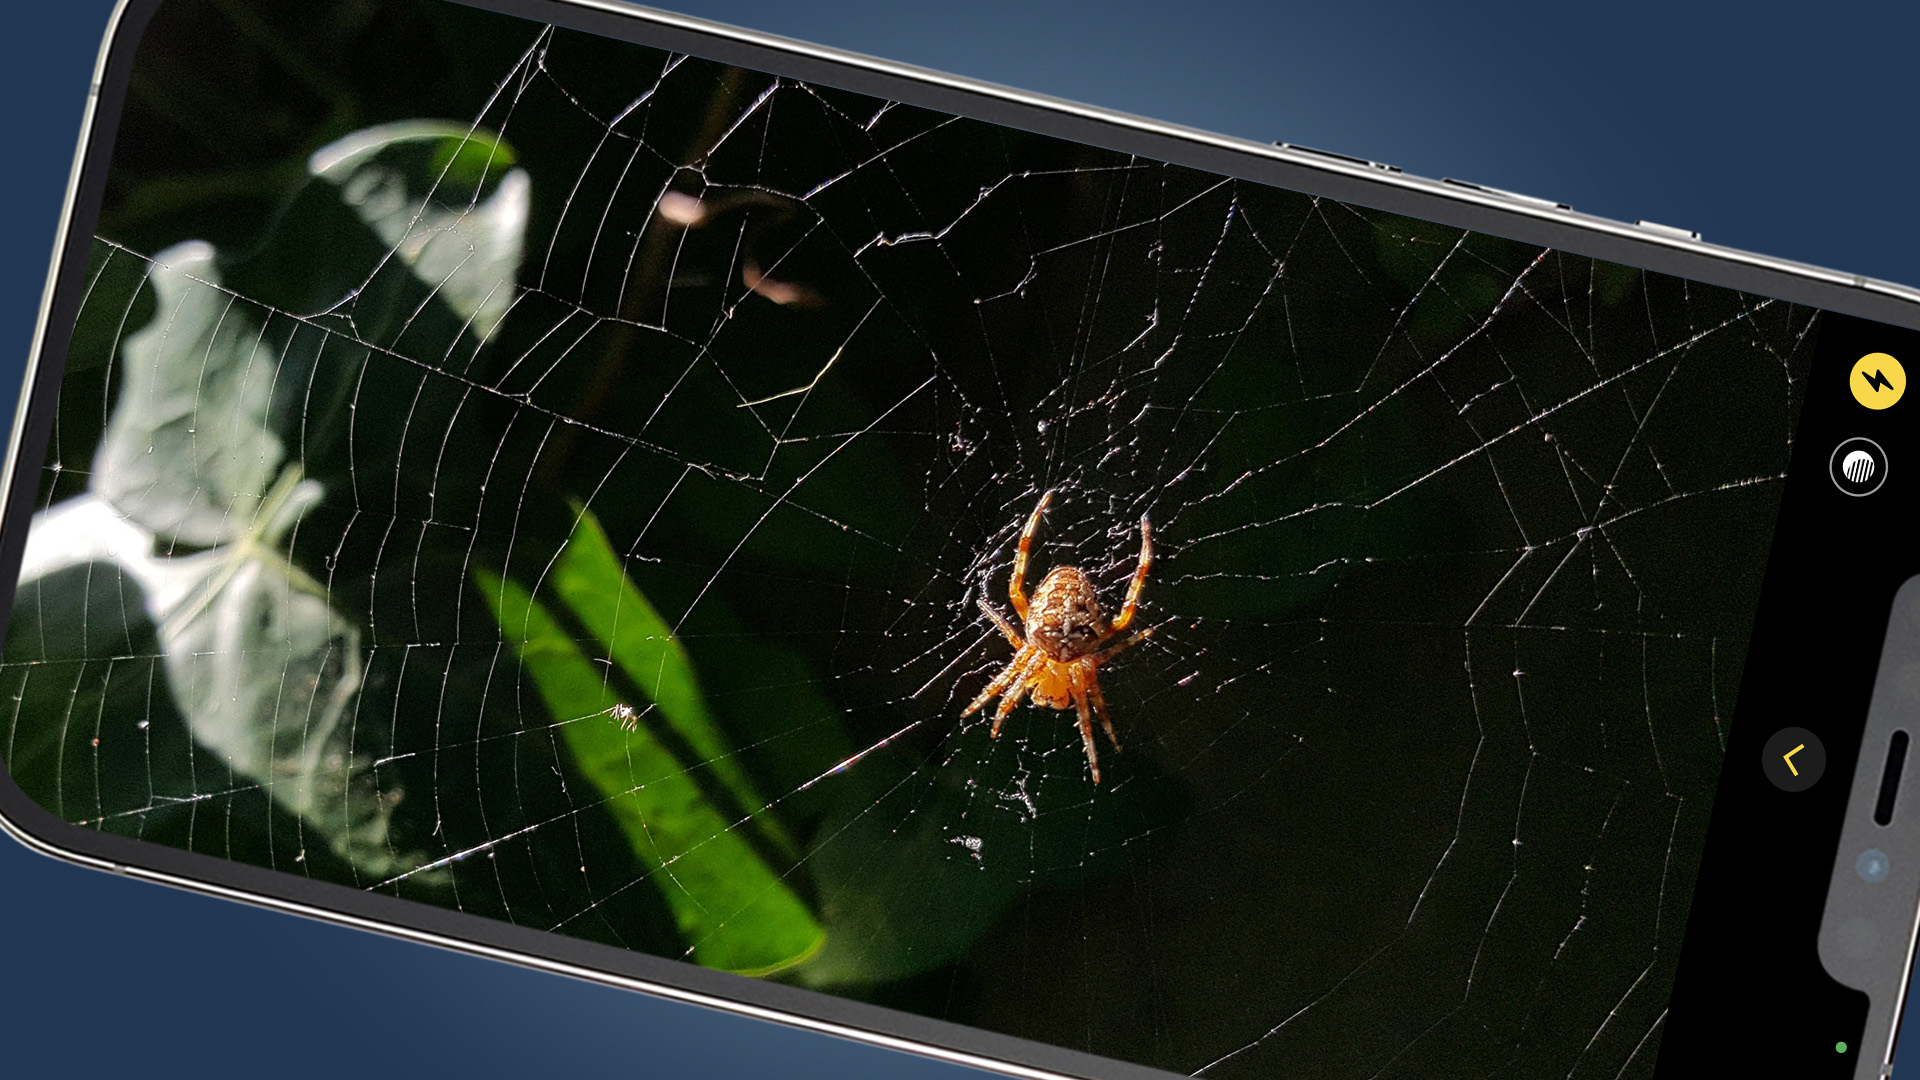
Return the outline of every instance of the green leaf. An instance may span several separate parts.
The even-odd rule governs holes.
[[[966,765],[959,769],[918,767],[914,760],[871,753],[843,781],[838,807],[823,824],[807,866],[816,884],[818,909],[830,932],[825,949],[795,975],[803,984],[826,987],[893,982],[962,962],[1017,904],[1081,889],[1089,880],[1142,872],[1155,848],[1135,843],[1138,837],[1158,835],[1186,819],[1187,808],[1175,784],[1146,760],[1112,760],[1111,788],[1090,792],[1077,732],[1067,714],[1025,708],[1009,719],[1014,738],[994,743],[983,723],[951,736],[945,752]],[[1048,764],[1012,749],[1016,738],[1023,745],[1055,748],[1051,778]]]
[[[1000,848],[1023,850],[1021,839],[1001,821],[985,820],[993,861],[983,863],[964,844],[982,845],[983,837],[952,834],[948,823],[966,820],[969,793],[906,779],[871,801],[844,806],[845,817],[830,820],[822,831],[824,842],[809,863],[818,881],[822,914],[833,930],[825,949],[797,975],[804,984],[823,987],[886,982],[921,974],[960,960],[1001,918],[1026,888],[1022,873],[1001,865]]]
[[[596,518],[576,502],[577,523],[551,575],[551,583],[568,608],[598,640],[610,656],[711,774],[791,859],[799,854],[790,837],[771,816],[760,813],[767,806],[754,788],[708,708],[689,657],[672,629],[629,578]]]
[[[717,809],[672,752],[641,723],[628,731],[612,714],[621,702],[608,686],[606,676],[539,601],[515,583],[478,567],[474,576],[507,640],[512,643],[551,714],[556,718],[577,767],[592,781],[666,900],[695,960],[705,966],[752,975],[767,975],[803,962],[820,949],[827,935],[795,892],[757,853],[739,828]],[[675,641],[670,650],[655,646],[657,656],[679,651]],[[657,677],[652,684],[660,690],[667,680]]]
[[[337,185],[342,198],[416,276],[469,321],[472,332],[483,341],[491,336],[512,305],[531,203],[530,174],[513,166],[514,155],[495,135],[468,126],[427,120],[407,120],[367,128],[344,137],[315,152],[309,162],[310,172]]]

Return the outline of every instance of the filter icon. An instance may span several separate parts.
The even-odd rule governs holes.
[[[1830,477],[1840,491],[1850,496],[1865,496],[1877,491],[1885,481],[1888,471],[1888,459],[1883,449],[1873,441],[1860,436],[1843,441],[1834,451],[1830,459]]]

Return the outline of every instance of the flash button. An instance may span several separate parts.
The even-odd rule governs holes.
[[[1906,379],[1903,365],[1888,353],[1876,352],[1861,357],[1853,366],[1849,376],[1849,387],[1857,402],[1868,409],[1879,410],[1889,408],[1898,402],[1904,394]]]

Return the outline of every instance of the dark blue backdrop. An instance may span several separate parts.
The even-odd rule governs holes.
[[[681,0],[681,11],[1242,136],[1296,142],[1389,161],[1426,176],[1451,176],[1555,198],[1596,214],[1692,227],[1717,242],[1902,282],[1920,283],[1914,110],[1920,98],[1909,57],[1920,23],[1916,5],[1731,3],[1615,2],[1603,5],[1457,5],[1408,0],[949,3]],[[0,839],[0,1070],[11,1076],[264,1072],[283,1077],[339,1077],[364,1068],[386,1074],[970,1077],[970,1071],[110,877],[43,859]],[[5,244],[0,250],[0,407],[11,401],[29,340],[91,67],[111,0],[48,0],[5,8],[9,55],[0,72],[11,150],[0,168]]]

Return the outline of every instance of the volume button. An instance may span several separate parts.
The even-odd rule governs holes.
[[[1441,183],[1499,197],[1543,209],[1553,209],[1567,212],[1572,209],[1570,205],[1539,197],[1527,195],[1507,190],[1451,178],[1442,178]]]
[[[1677,239],[1701,241],[1701,234],[1697,231],[1689,230],[1644,220],[1637,220],[1633,224],[1639,228],[1655,234]]]
[[[1404,172],[1401,168],[1363,158],[1280,141],[1275,141],[1272,145],[1282,149],[1335,160],[1350,164],[1358,165],[1389,173],[1398,174]]]

